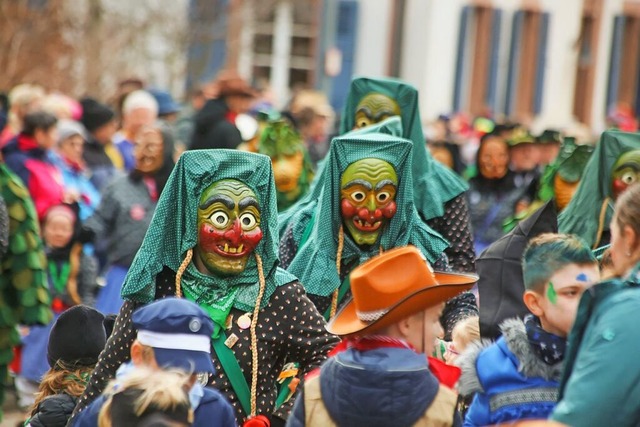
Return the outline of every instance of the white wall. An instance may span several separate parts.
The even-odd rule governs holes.
[[[391,24],[392,0],[359,0],[359,7],[358,26],[356,38],[355,58],[354,67],[354,76],[382,77],[386,76],[389,47],[391,36]]]
[[[461,0],[408,0],[405,17],[405,29],[403,43],[403,61],[401,69],[401,77],[417,87],[420,94],[420,109],[423,122],[433,119],[442,113],[447,113],[452,110],[455,79],[457,44],[461,9],[467,1]]]

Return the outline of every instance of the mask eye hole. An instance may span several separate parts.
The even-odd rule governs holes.
[[[634,173],[630,172],[626,172],[626,173],[622,175],[621,179],[625,184],[629,185],[635,182],[636,180],[636,176]]]
[[[385,191],[378,194],[376,197],[378,201],[378,202],[383,203],[388,201],[391,197],[390,193]]]
[[[257,220],[255,216],[251,213],[245,213],[240,216],[240,220],[241,226],[243,230],[249,230],[253,228],[257,225]]]
[[[217,227],[222,228],[226,227],[229,223],[229,217],[227,213],[223,211],[215,211],[210,217],[211,222]]]
[[[354,201],[359,202],[360,202],[364,201],[366,196],[364,192],[360,191],[355,191],[357,192],[352,193],[351,197]]]

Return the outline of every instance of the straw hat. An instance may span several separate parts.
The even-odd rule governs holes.
[[[478,279],[477,275],[433,271],[419,250],[411,245],[390,250],[369,260],[355,269],[350,276],[351,289],[353,297],[337,314],[327,326],[329,332],[338,336],[367,335],[393,324],[414,314],[448,300],[460,293],[470,289]]]

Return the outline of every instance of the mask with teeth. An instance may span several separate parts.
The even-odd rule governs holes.
[[[341,177],[341,211],[344,223],[353,240],[359,245],[371,245],[375,244],[388,221],[395,215],[397,209],[395,198],[398,185],[398,180],[396,172],[392,165],[385,161],[374,158],[366,158],[357,161],[348,166]]]
[[[355,128],[363,128],[382,121],[393,116],[399,116],[401,111],[397,103],[390,97],[377,93],[370,93],[363,98],[357,106],[355,116]]]
[[[195,259],[196,265],[200,271],[227,276],[238,274],[244,270],[250,256],[262,238],[263,234],[260,228],[260,207],[255,193],[245,184],[237,180],[227,179],[214,183],[205,190],[200,198],[198,210],[198,239]]]

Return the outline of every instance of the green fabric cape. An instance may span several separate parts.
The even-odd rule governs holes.
[[[434,160],[428,152],[426,146],[426,140],[423,134],[418,99],[418,91],[412,86],[399,80],[389,79],[378,79],[361,77],[353,79],[341,120],[340,131],[341,135],[353,129],[354,125],[356,109],[362,98],[371,93],[379,93],[395,100],[401,109],[401,115],[403,127],[403,137],[410,140],[413,144],[413,161],[412,165],[414,194],[416,207],[421,216],[426,220],[443,216],[444,212],[444,204],[467,190],[468,186],[459,176],[445,166]]]
[[[299,249],[288,270],[300,278],[309,294],[324,296],[331,294],[341,283],[336,266],[336,260],[339,229],[342,223],[340,207],[340,184],[341,176],[348,166],[358,160],[365,158],[376,158],[389,162],[395,169],[399,180],[396,198],[397,212],[382,232],[378,243],[366,251],[357,246],[345,228],[344,247],[342,255],[343,262],[348,264],[354,261],[358,264],[379,253],[380,246],[385,250],[404,245],[411,244],[419,248],[431,263],[437,260],[448,245],[447,241],[423,222],[415,208],[411,173],[412,147],[411,141],[383,134],[359,132],[334,139],[331,146],[322,179],[318,184],[320,195],[316,201],[309,204],[291,219],[294,226],[294,237],[299,239],[313,215],[314,220],[312,229],[308,239]]]
[[[293,217],[296,217],[296,221],[300,221],[299,213],[302,211],[309,213],[307,207],[311,204],[315,205],[321,193],[322,185],[317,184],[324,181],[325,165],[328,155],[327,157],[319,162],[315,176],[311,184],[307,194],[286,210],[280,213],[278,217],[278,232],[281,239],[283,237],[287,229],[292,222]],[[360,129],[349,132],[345,135],[357,135],[375,133],[381,133],[398,137],[402,137],[403,129],[400,117],[391,117],[381,122],[363,129]]]
[[[603,203],[607,197],[612,197],[611,186],[612,168],[618,158],[624,153],[628,151],[640,149],[640,134],[615,131],[604,131],[601,138],[584,170],[581,181],[571,201],[558,217],[559,232],[578,235],[592,248],[596,243],[597,233],[601,208]],[[608,230],[613,212],[613,203],[611,199],[607,207],[603,230]]]
[[[155,277],[165,266],[176,272],[184,259],[186,252],[197,245],[197,210],[202,192],[213,183],[223,179],[235,179],[245,183],[256,193],[260,206],[263,237],[255,250],[261,257],[267,286],[262,306],[266,305],[276,287],[297,280],[294,276],[277,267],[277,213],[276,192],[270,160],[267,156],[234,150],[197,150],[185,152],[178,161],[158,201],[157,207],[140,249],[136,255],[127,275],[121,292],[124,299],[145,303],[152,301],[155,296]],[[257,267],[255,257],[251,257],[244,271],[236,276],[220,278],[220,288],[227,289],[232,286],[242,285],[234,303],[235,307],[242,310],[250,310],[254,307],[259,288]]]

